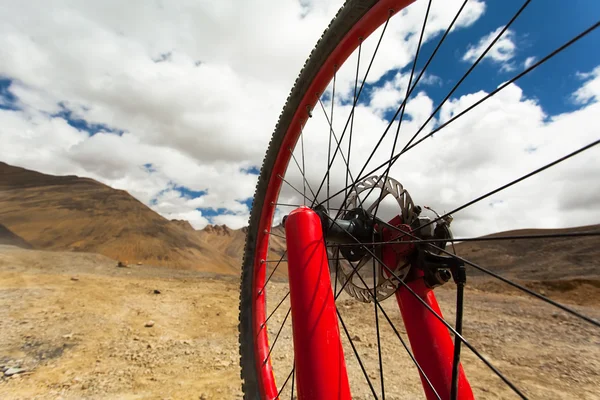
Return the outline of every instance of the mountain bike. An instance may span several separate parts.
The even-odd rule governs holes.
[[[461,363],[466,349],[488,369],[506,385],[507,391],[499,394],[528,398],[527,386],[515,381],[463,334],[463,308],[468,275],[476,273],[489,276],[597,329],[598,320],[568,306],[455,252],[454,243],[482,240],[505,241],[597,236],[598,230],[566,233],[479,237],[454,237],[453,228],[461,223],[460,212],[474,207],[555,166],[585,153],[600,143],[598,134],[588,141],[552,160],[446,211],[428,205],[445,194],[431,190],[432,199],[415,195],[421,160],[412,149],[422,147],[432,152],[443,134],[462,140],[475,139],[453,128],[501,95],[514,89],[518,81],[584,40],[599,27],[598,17],[539,58],[532,59],[500,84],[481,93],[472,102],[436,118],[459,94],[469,75],[483,64],[533,1],[523,1],[476,55],[468,57],[471,62],[450,84],[451,89],[421,117],[415,100],[424,100],[418,89],[434,79],[427,73],[431,63],[446,53],[453,31],[468,25],[469,0],[458,3],[453,13],[445,18],[446,26],[433,34],[429,24],[432,1],[390,0],[348,0],[341,8],[309,56],[285,104],[263,162],[252,207],[242,269],[239,330],[242,380],[245,398],[349,399],[355,384],[364,384],[366,396],[374,398],[405,398],[402,387],[385,383],[384,361],[392,362],[385,370],[392,380],[413,371],[395,370],[393,361],[404,355],[413,365],[427,399],[471,399],[477,394],[475,383],[469,380]],[[390,31],[415,45],[408,66],[387,58],[395,67],[383,70],[376,58]],[[365,340],[350,333],[351,327],[342,311],[360,303],[360,313],[374,325],[372,356],[368,361],[358,353]],[[455,291],[456,301],[452,321],[445,319],[433,289]],[[422,19],[417,29],[408,34],[402,26],[418,2]],[[286,249],[279,257],[271,258],[270,241],[275,236],[286,240]],[[361,373],[360,383],[348,378],[347,362],[355,358]],[[404,327],[400,327],[389,309],[395,296]],[[376,120],[364,110],[376,100],[382,103]],[[288,354],[276,359],[273,350],[287,339]],[[391,348],[381,330],[388,324],[396,339]],[[456,162],[445,157],[443,148],[438,163]],[[439,179],[444,180],[444,168],[439,169]],[[398,17],[400,28],[391,28]],[[376,373],[367,371],[369,366],[375,366]],[[283,229],[274,227],[279,220]]]

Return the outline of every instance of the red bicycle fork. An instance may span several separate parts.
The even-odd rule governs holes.
[[[333,291],[330,278],[328,260],[320,217],[309,207],[300,207],[289,214],[285,224],[288,260],[290,295],[295,361],[295,373],[298,400],[347,400],[351,398]],[[406,288],[402,287],[395,292],[414,356],[442,400],[450,398],[454,346],[447,328]],[[422,279],[417,279],[407,285],[441,317],[441,312],[433,291],[426,287]],[[459,371],[458,399],[473,399],[473,393],[461,367]],[[421,378],[427,399],[438,399],[422,374]]]

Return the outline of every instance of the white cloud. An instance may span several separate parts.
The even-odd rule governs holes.
[[[532,65],[537,61],[537,58],[535,56],[531,56],[526,58],[523,64],[524,68],[526,69],[530,67]]]
[[[210,222],[197,208],[227,209],[229,213],[211,218],[211,222],[238,228],[247,223],[249,208],[242,202],[253,195],[257,176],[241,172],[243,168],[260,165],[282,105],[303,62],[342,1],[296,2],[170,2],[168,7],[139,0],[123,3],[54,2],[51,10],[42,2],[12,2],[0,16],[0,75],[15,79],[9,90],[19,98],[20,111],[0,110],[0,160],[49,173],[86,175],[129,192],[167,218],[187,219],[198,229]],[[583,82],[572,98],[583,106],[576,112],[550,117],[515,84],[509,87],[484,104],[401,157],[390,174],[404,184],[418,204],[428,204],[440,211],[446,211],[599,137],[597,123],[600,69],[582,74]],[[471,235],[520,227],[553,227],[591,223],[600,219],[596,195],[600,190],[594,179],[600,158],[595,150],[544,175],[505,192],[455,216],[456,234]],[[382,116],[404,98],[412,59],[427,2],[418,2],[391,21],[368,80],[372,84],[388,74],[396,78],[375,88],[356,109],[350,167],[356,177],[378,136],[387,126]],[[305,131],[307,176],[315,191],[321,180],[327,158],[326,122],[321,112],[315,112]],[[439,88],[439,78],[426,74],[418,91],[410,96],[396,151],[418,130],[436,106],[427,91]],[[435,44],[463,1],[434,1],[424,40]],[[91,136],[72,127],[56,114],[61,111],[60,103],[72,111],[74,117],[126,131],[121,136],[106,132]],[[423,131],[422,136],[487,93],[473,92],[451,100]],[[514,32],[508,31],[487,56],[503,68],[512,68],[515,49]],[[337,76],[336,97],[349,98],[354,89],[356,52]],[[455,31],[468,28],[486,12],[483,1],[470,1],[460,17]],[[393,124],[368,170],[390,157],[397,124]],[[339,190],[345,180],[345,168],[339,155],[332,169],[331,191]],[[468,48],[464,60],[475,60],[499,28]],[[375,32],[362,48],[361,74],[365,71],[379,34]],[[339,137],[351,108],[338,103],[334,127]],[[174,185],[208,193],[196,199],[183,197]],[[281,202],[301,203],[296,193],[284,185]],[[302,189],[301,175],[292,161],[288,180]],[[348,134],[341,145],[347,150]]]
[[[487,53],[484,58],[491,60],[496,63],[500,63],[506,72],[515,68],[508,63],[515,55],[516,47],[514,40],[515,33],[508,28],[494,44],[492,48]],[[474,45],[469,45],[465,53],[462,58],[463,61],[475,62],[500,33],[505,27],[501,26],[483,37]]]
[[[235,214],[248,212],[239,201],[253,196],[256,176],[240,173],[241,168],[260,165],[278,115],[300,67],[342,1],[297,2],[197,2],[179,1],[168,6],[136,0],[124,4],[113,1],[92,5],[58,0],[49,9],[45,2],[11,3],[0,15],[0,74],[14,80],[9,90],[18,97],[20,111],[0,111],[1,158],[7,162],[49,173],[89,176],[115,187],[127,190],[146,204],[163,195],[171,183],[209,192],[202,198],[205,207],[224,208]],[[406,65],[415,49],[415,40],[425,8],[419,4],[408,9],[402,20],[391,28],[370,75],[370,80],[377,80],[388,70]],[[125,131],[122,137],[102,132],[92,137],[70,126],[56,114],[62,110],[61,104],[72,112],[73,117]],[[443,30],[462,1],[441,2],[431,14],[426,33],[427,41]],[[486,9],[482,1],[471,1],[456,24],[458,28],[472,25]],[[190,204],[176,203],[171,207],[152,206],[166,216],[192,212]],[[364,47],[366,59],[375,46],[370,40]],[[142,166],[150,162],[156,171],[151,173]]]
[[[588,73],[579,73],[578,76],[582,79],[586,80],[585,84],[576,91],[573,96],[576,103],[580,104],[584,104],[591,101],[596,101],[600,100],[600,65],[592,71]]]

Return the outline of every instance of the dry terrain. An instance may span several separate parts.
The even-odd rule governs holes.
[[[128,268],[116,268],[113,260],[94,254],[35,251],[0,245],[0,364],[3,370],[22,368],[21,374],[0,377],[0,399],[241,399],[237,346],[238,283],[236,278],[204,272],[175,270],[135,265]],[[532,398],[598,399],[597,383],[600,379],[600,333],[598,329],[528,297],[469,289],[466,294],[465,335],[492,362]],[[415,369],[390,328],[384,325],[382,332],[387,399],[423,398]],[[340,309],[374,383],[378,382],[376,341],[373,327],[372,306],[340,298]],[[478,398],[515,398],[497,377],[465,350],[465,367]],[[273,352],[273,363],[281,385],[291,366],[291,329],[288,321]],[[346,355],[355,399],[368,398],[369,390],[351,351],[347,346]],[[454,289],[450,286],[436,290],[445,316],[453,320]],[[600,298],[596,289],[594,300],[574,308],[600,319]],[[273,304],[288,291],[286,283],[272,283],[268,288],[269,303]],[[392,299],[385,302],[385,309],[404,337],[404,331]],[[285,304],[274,316],[269,328],[273,337],[286,311]],[[552,297],[564,295],[561,288],[547,292]],[[568,296],[577,297],[576,290]]]

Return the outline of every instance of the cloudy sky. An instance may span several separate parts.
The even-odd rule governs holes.
[[[74,174],[91,177],[114,187],[125,190],[167,218],[188,219],[198,230],[209,223],[240,227],[246,225],[258,171],[282,106],[306,57],[341,4],[339,0],[178,1],[20,1],[0,0],[0,161],[52,174]],[[416,203],[446,211],[600,138],[600,53],[594,49],[600,38],[597,30],[406,153],[397,162],[389,175],[402,182]],[[421,138],[600,19],[600,3],[592,0],[535,0],[509,28],[484,59],[434,116],[430,116],[450,90],[521,6],[521,1],[470,0],[411,96],[400,131],[397,152],[422,127]],[[525,227],[566,227],[600,222],[600,150],[597,146],[577,157],[455,215],[455,231],[462,236]],[[350,170],[356,176],[406,92],[427,1],[419,1],[391,21],[356,108]],[[329,130],[325,115],[318,107],[305,129],[306,175],[316,190],[325,170]],[[433,0],[422,49],[415,69],[419,72],[463,1]],[[351,108],[357,53],[337,74],[333,128],[340,137]],[[395,124],[370,164],[372,168],[391,157]],[[331,172],[332,190],[344,187],[345,173],[343,160],[338,156]],[[361,81],[379,35],[379,30],[362,46]],[[301,189],[302,179],[294,163],[289,169],[289,181]],[[285,187],[281,195],[292,204],[302,202],[295,192]],[[323,96],[323,105],[330,114],[332,85]],[[347,136],[341,146],[347,148]]]

